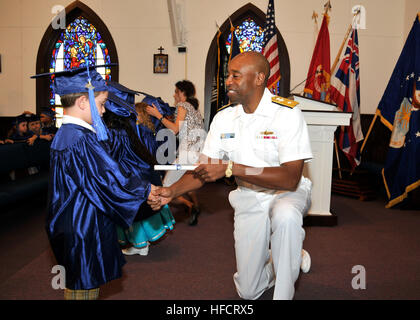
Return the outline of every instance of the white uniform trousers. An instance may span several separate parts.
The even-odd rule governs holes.
[[[301,262],[301,253],[305,232],[303,228],[303,218],[310,206],[311,200],[311,188],[312,182],[303,176],[296,191],[273,194],[251,190],[240,186],[229,194],[229,200],[235,211],[234,220],[234,234],[237,271],[234,275],[234,280],[238,294],[244,299],[257,299],[266,290],[275,285],[273,300],[289,300],[293,298],[295,290],[293,286],[299,275]]]

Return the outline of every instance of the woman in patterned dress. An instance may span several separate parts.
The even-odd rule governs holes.
[[[147,113],[155,117],[167,128],[174,132],[179,137],[179,145],[175,162],[178,164],[193,164],[197,162],[204,143],[205,137],[203,119],[198,109],[199,103],[195,95],[196,92],[193,83],[187,80],[176,82],[174,96],[176,108],[174,122],[164,117],[154,105],[146,107]],[[197,225],[197,218],[200,211],[196,192],[187,193],[191,197],[192,202],[183,197],[179,197],[177,201],[186,205],[189,209],[191,218],[189,224],[192,225]],[[170,186],[181,178],[186,171],[181,170],[175,171],[168,171],[165,176],[163,183],[164,186]]]

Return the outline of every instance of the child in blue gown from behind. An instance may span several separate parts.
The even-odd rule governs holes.
[[[61,127],[58,131],[51,145],[48,213],[46,224],[47,234],[57,263],[65,268],[65,299],[97,299],[99,295],[99,286],[122,276],[122,267],[125,261],[119,245],[115,224],[127,228],[132,224],[140,206],[151,196],[154,186],[135,175],[126,173],[110,154],[108,142],[108,133],[102,121],[101,116],[105,110],[104,106],[108,95],[108,88],[102,76],[90,66],[54,73],[54,91],[61,96],[61,101],[66,110]],[[32,78],[45,77],[51,78],[52,74],[46,73],[34,76]]]
[[[145,181],[151,182],[153,185],[162,186],[161,175],[152,168],[157,163],[154,154],[155,150],[150,148],[151,144],[143,142],[137,135],[135,127],[136,116],[137,116],[134,106],[134,97],[136,92],[125,87],[118,83],[112,82],[108,82],[109,94],[105,107],[107,111],[103,117],[109,129],[110,134],[109,140],[112,157],[128,172],[141,177]],[[150,243],[159,239],[165,234],[167,230],[172,230],[175,221],[169,208],[167,205],[157,212],[152,210],[148,204],[145,202],[140,206],[138,214],[133,223],[128,229],[124,229],[119,226],[117,228],[118,240],[121,246],[133,245],[130,247],[122,250],[123,254],[130,255],[138,254],[147,256]]]

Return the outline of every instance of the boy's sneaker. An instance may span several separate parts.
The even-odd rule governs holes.
[[[138,254],[142,256],[147,256],[149,251],[149,246],[147,245],[146,247],[138,248],[133,247],[135,246],[126,249],[122,249],[122,253],[126,255],[133,255]]]

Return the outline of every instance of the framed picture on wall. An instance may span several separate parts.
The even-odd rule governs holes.
[[[154,56],[153,69],[154,73],[168,73],[168,55],[166,54],[154,54]]]

